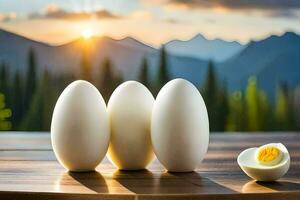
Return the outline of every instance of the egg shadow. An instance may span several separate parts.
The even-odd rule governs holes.
[[[256,185],[257,184],[264,187],[274,190],[279,191],[293,191],[300,190],[300,184],[298,183],[287,181],[278,181],[268,182],[256,181]]]
[[[67,174],[79,183],[89,189],[97,193],[108,193],[108,187],[106,182],[104,178],[99,172],[95,171],[90,171],[92,172],[67,172]]]
[[[144,170],[116,170],[113,174],[113,179],[116,181],[125,188],[130,191],[136,194],[154,193],[153,189],[155,184],[154,178],[154,174],[148,170],[146,169],[142,169]]]
[[[170,174],[177,177],[182,179],[183,180],[187,183],[190,183],[196,186],[197,186],[197,193],[201,192],[202,193],[213,193],[213,194],[217,193],[228,194],[237,193],[237,191],[233,190],[232,189],[220,184],[213,180],[212,179],[201,176],[201,175],[202,174],[197,172],[194,171],[190,172],[167,172]]]
[[[214,193],[217,191],[223,193],[237,193],[232,190],[218,184],[214,182],[209,179],[202,177],[196,172],[182,173],[173,173],[161,171],[157,172],[157,171],[152,172],[148,170],[130,171],[125,171],[117,170],[114,174],[114,179],[120,184],[128,190],[136,194],[189,194],[210,193]]]

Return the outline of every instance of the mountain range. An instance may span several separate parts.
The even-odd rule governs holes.
[[[206,60],[210,59],[219,62],[225,61],[242,50],[244,46],[237,41],[233,41],[229,42],[221,39],[216,39],[210,40],[206,38],[200,34],[198,34],[191,39],[186,41],[178,40],[173,40],[166,43],[166,49],[171,53],[175,55],[188,56]]]
[[[92,64],[93,75],[98,73],[101,65],[107,57],[110,59],[114,67],[114,72],[121,75],[124,80],[137,79],[143,57],[147,57],[149,64],[149,78],[154,80],[157,70],[157,65],[159,61],[159,51],[156,49],[136,40],[136,39],[129,37],[120,40],[116,40],[109,37],[94,37],[87,40],[80,38],[69,43],[57,46],[53,46],[45,43],[35,41],[13,33],[4,30],[0,30],[0,61],[9,65],[12,71],[18,70],[22,72],[26,69],[29,49],[33,49],[35,53],[38,66],[41,72],[46,69],[53,74],[69,74],[78,75],[80,71],[82,51],[86,44],[90,46],[90,58]],[[171,55],[168,57],[169,67],[169,71],[172,78],[179,77],[185,78],[198,85],[204,77],[207,67],[207,61],[194,58]]]
[[[189,80],[198,86],[202,84],[205,79],[207,71],[208,60],[216,60],[216,69],[220,82],[226,82],[230,91],[244,89],[250,76],[256,76],[260,87],[265,90],[270,97],[274,97],[276,86],[280,83],[286,82],[290,87],[300,86],[300,36],[292,32],[287,32],[280,36],[273,35],[262,40],[249,42],[247,45],[242,45],[237,42],[227,42],[219,39],[213,40],[208,40],[199,34],[192,39],[185,42],[176,40],[166,43],[166,48],[168,52],[168,69],[172,78],[181,77]],[[87,40],[80,38],[71,42],[61,45],[55,46],[33,40],[4,30],[0,30],[0,62],[4,62],[9,66],[12,71],[18,70],[22,72],[26,70],[29,49],[33,49],[35,53],[40,72],[46,69],[53,74],[71,74],[78,75],[80,71],[82,53],[82,49],[88,46],[93,67],[93,75],[98,73],[104,60],[108,58],[112,61],[114,68],[114,73],[121,75],[124,80],[138,79],[142,58],[147,57],[149,64],[149,78],[154,81],[158,69],[159,55],[159,50],[149,46],[131,37],[127,37],[120,40],[116,40],[109,37],[94,37]],[[186,48],[190,51],[179,50]]]
[[[228,83],[228,87],[232,90],[236,90],[245,88],[249,76],[256,76],[260,87],[265,91],[266,91],[269,97],[273,98],[278,84],[285,83],[291,88],[300,85],[300,36],[292,32],[286,32],[284,35],[278,36],[273,35],[265,39],[258,41],[251,41],[243,50],[226,61],[218,65],[219,76]]]

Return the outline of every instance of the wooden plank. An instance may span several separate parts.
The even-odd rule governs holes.
[[[149,165],[148,170],[129,172],[117,170],[106,157],[93,173],[68,173],[56,160],[51,145],[49,133],[0,133],[0,199],[136,199],[253,199],[257,198],[284,199],[300,199],[300,134],[296,133],[254,134],[211,134],[208,153],[203,162],[194,173],[168,173],[156,159]],[[290,170],[283,178],[276,182],[270,183],[255,182],[244,175],[235,160],[239,152],[246,148],[270,142],[283,142],[288,148],[292,158]]]

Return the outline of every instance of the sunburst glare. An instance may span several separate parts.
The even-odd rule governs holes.
[[[91,38],[94,34],[92,30],[90,29],[86,29],[81,32],[81,36],[86,39],[87,39]]]

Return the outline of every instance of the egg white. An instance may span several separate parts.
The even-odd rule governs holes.
[[[264,165],[258,163],[255,156],[258,149],[257,147],[247,149],[240,153],[237,159],[237,161],[242,170],[250,177],[256,180],[261,181],[273,181],[278,179],[284,175],[288,170],[290,165],[290,156],[288,151],[284,145],[282,144],[277,144],[277,147],[281,150],[283,155],[281,161],[277,164],[272,166]]]

